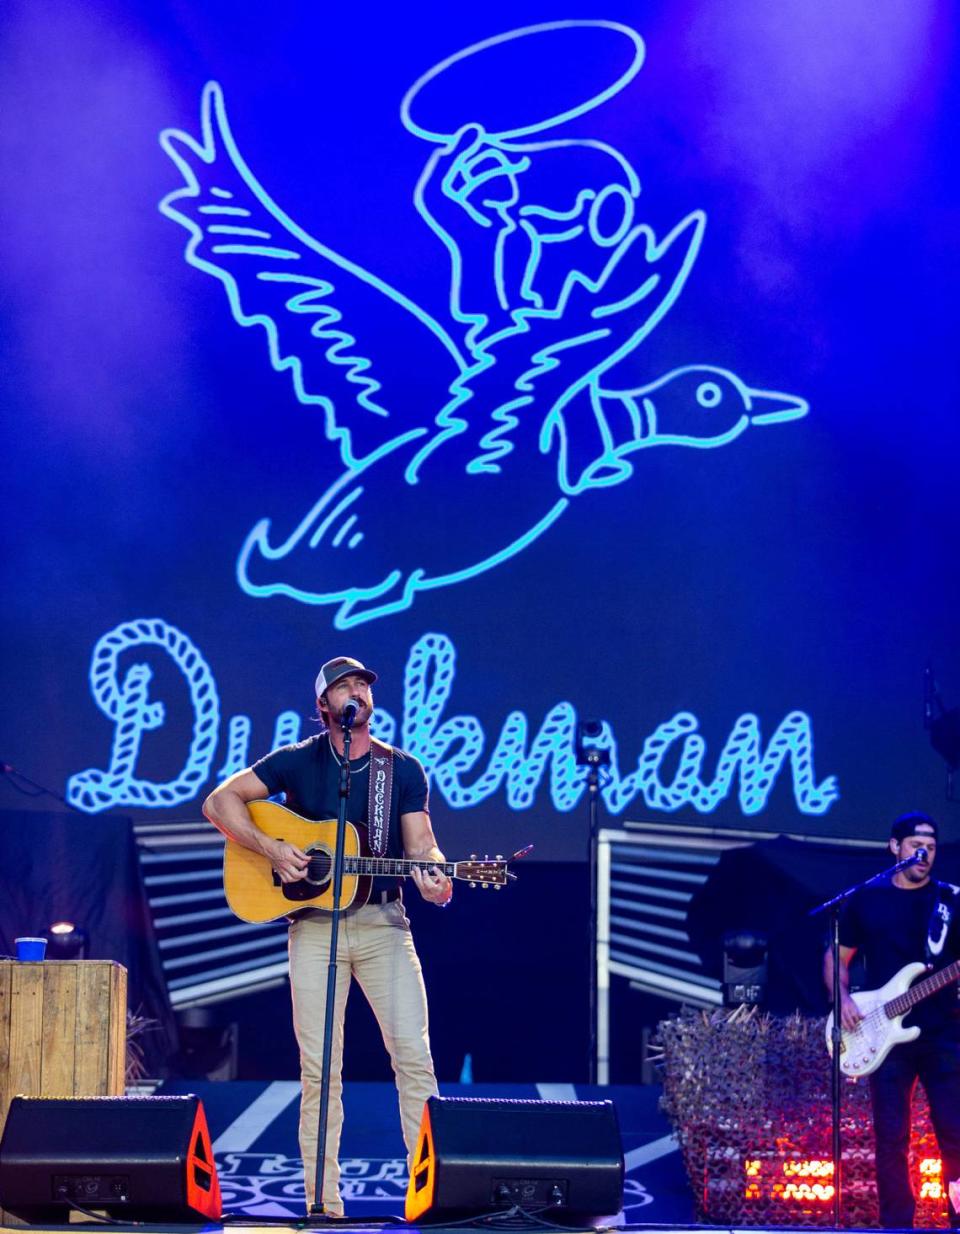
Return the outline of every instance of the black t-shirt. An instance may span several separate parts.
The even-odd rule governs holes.
[[[322,733],[295,744],[281,747],[254,764],[252,769],[265,784],[271,796],[283,793],[287,807],[304,818],[316,821],[335,820],[338,814],[339,761],[327,734]],[[386,857],[402,858],[404,853],[400,822],[401,815],[429,810],[428,782],[423,767],[415,757],[395,748]],[[350,794],[347,800],[347,820],[355,824],[365,824],[367,820],[369,787],[369,757],[366,753],[360,759],[350,759],[351,773]],[[396,885],[395,879],[381,877],[372,880],[372,894],[376,895]]]
[[[927,939],[933,913],[940,895],[940,884],[933,880],[920,889],[903,889],[891,883],[883,883],[860,891],[848,902],[840,918],[840,945],[858,948],[865,962],[865,986],[870,989],[880,988],[906,964],[925,961]],[[905,1018],[905,1024],[929,1029],[941,1027],[960,1018],[957,984],[952,984],[919,1003]],[[956,921],[960,906],[947,886],[945,897],[954,912],[942,951],[933,961],[933,969],[940,969],[960,957],[960,922]]]

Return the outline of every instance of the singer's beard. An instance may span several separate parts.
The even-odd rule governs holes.
[[[354,720],[350,727],[355,733],[358,729],[367,728],[373,713],[373,707],[358,699],[359,706]],[[330,710],[331,727],[336,726],[338,729],[342,727],[343,707],[336,711]]]

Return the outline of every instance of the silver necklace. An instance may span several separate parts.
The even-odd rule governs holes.
[[[338,765],[343,766],[344,762],[336,750],[328,732],[328,741],[329,747]],[[351,761],[350,769],[352,773],[360,773],[368,767],[370,757],[368,752],[366,760],[358,766],[354,767]]]

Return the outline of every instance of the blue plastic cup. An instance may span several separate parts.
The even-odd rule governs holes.
[[[44,959],[48,939],[41,937],[19,937],[14,940],[18,961],[40,961]]]

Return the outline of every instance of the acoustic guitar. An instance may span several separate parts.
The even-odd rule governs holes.
[[[305,908],[333,910],[333,870],[337,820],[310,821],[271,801],[253,801],[247,805],[257,829],[274,839],[289,842],[308,854],[309,866],[301,880],[283,884],[266,856],[255,853],[227,838],[224,856],[224,888],[229,906],[238,917],[248,922],[266,922]],[[370,856],[364,825],[347,823],[344,846],[344,869],[341,892],[341,908],[365,904],[369,897],[372,878],[377,876],[408,877],[414,869],[438,868],[450,878],[466,881],[473,887],[500,889],[517,876],[508,870],[509,863],[526,855],[532,849],[530,845],[508,858],[480,859],[474,854],[468,861],[440,862]]]

